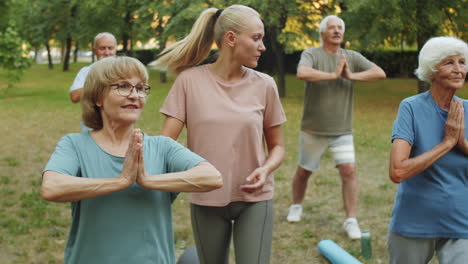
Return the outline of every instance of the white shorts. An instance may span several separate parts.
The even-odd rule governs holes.
[[[299,145],[299,160],[298,162],[299,166],[309,171],[316,171],[319,169],[322,156],[329,147],[333,155],[336,166],[347,163],[355,163],[355,154],[352,134],[339,136],[324,136],[314,135],[300,130]]]

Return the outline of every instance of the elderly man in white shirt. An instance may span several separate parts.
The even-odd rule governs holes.
[[[116,55],[116,47],[117,43],[116,39],[112,33],[104,32],[97,35],[94,40],[93,51],[99,61],[102,58]],[[83,67],[79,72],[75,78],[73,83],[69,90],[70,98],[73,103],[77,103],[80,101],[82,90],[84,86],[85,81],[89,71],[93,64]]]

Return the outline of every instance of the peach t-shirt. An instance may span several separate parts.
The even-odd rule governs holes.
[[[264,164],[266,157],[263,129],[278,125],[286,121],[286,117],[279,99],[275,82],[270,76],[248,68],[240,81],[230,82],[221,79],[212,72],[208,64],[187,69],[179,75],[159,112],[183,121],[187,128],[187,147],[207,160],[221,172],[224,184],[222,188],[209,192],[191,194],[191,203],[208,206],[224,206],[234,201],[248,201],[252,202],[273,199],[273,176],[269,176],[263,188],[253,193],[242,192],[239,186],[245,184],[246,177],[257,168]]]

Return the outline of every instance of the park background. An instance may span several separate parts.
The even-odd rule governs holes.
[[[283,129],[286,147],[286,157],[282,165],[275,173],[275,220],[272,263],[328,263],[317,251],[317,243],[323,239],[332,239],[350,253],[366,263],[386,263],[388,259],[386,248],[386,233],[397,186],[388,179],[388,162],[391,128],[400,100],[428,88],[415,79],[412,73],[416,67],[418,50],[429,37],[441,35],[453,35],[467,40],[467,19],[468,1],[420,0],[291,1],[285,0],[206,1],[182,0],[107,0],[101,1],[81,0],[0,0],[0,121],[0,263],[61,263],[70,222],[69,204],[57,204],[43,201],[39,194],[41,172],[60,137],[68,133],[79,132],[80,107],[69,102],[68,90],[78,70],[94,60],[91,50],[93,38],[98,32],[107,31],[114,33],[119,41],[119,53],[137,57],[146,64],[155,58],[165,45],[184,36],[200,12],[208,7],[222,8],[234,3],[250,5],[261,13],[265,24],[267,52],[262,56],[258,69],[275,76],[288,120]],[[294,77],[301,50],[318,44],[318,24],[323,15],[338,14],[346,21],[345,46],[360,51],[384,69],[390,78],[384,81],[355,84],[355,98],[354,127],[360,195],[358,215],[362,229],[369,229],[372,235],[373,257],[369,262],[360,258],[360,241],[350,241],[339,228],[345,216],[342,209],[340,180],[330,155],[326,154],[319,171],[311,178],[304,205],[305,212],[302,223],[289,224],[285,220],[291,197],[291,180],[296,166],[297,154],[297,142],[303,103],[303,83]],[[175,77],[150,69],[152,92],[138,126],[150,135],[158,135],[162,124],[162,117],[158,111]],[[187,197],[182,193],[174,204],[176,254],[180,255],[184,249],[193,245]],[[468,92],[465,86],[458,96],[468,98]],[[185,133],[179,140],[185,144]]]

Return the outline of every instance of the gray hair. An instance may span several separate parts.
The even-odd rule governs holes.
[[[99,33],[95,36],[93,44],[93,47],[96,47],[96,44],[97,40],[98,40],[104,37],[108,37],[113,39],[115,43],[116,47],[117,45],[117,41],[114,35],[108,32],[101,32],[103,33]]]
[[[323,46],[323,40],[321,34],[321,33],[326,31],[327,30],[327,26],[328,20],[329,20],[333,18],[337,19],[341,22],[343,29],[343,34],[345,31],[345,24],[343,20],[339,17],[335,15],[329,15],[322,19],[319,26],[319,34],[320,46]]]
[[[428,40],[424,45],[420,51],[418,59],[418,67],[415,71],[416,76],[422,81],[432,84],[432,75],[437,71],[436,66],[442,61],[446,58],[451,56],[458,55],[462,55],[466,60],[468,57],[468,45],[464,41],[454,37],[442,36],[444,37],[435,37]]]

